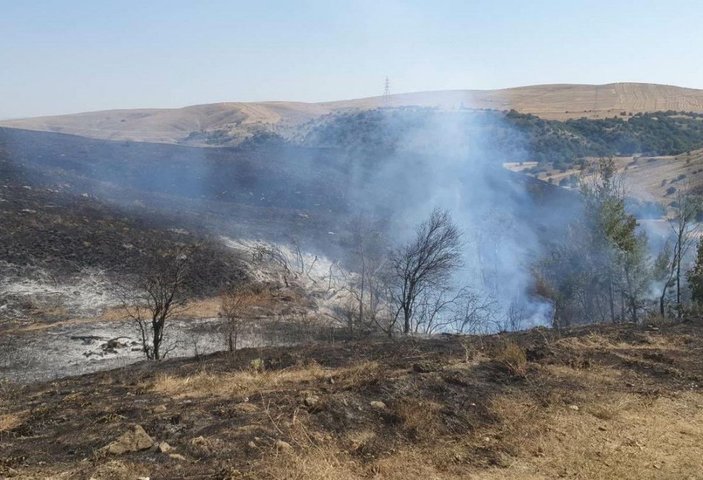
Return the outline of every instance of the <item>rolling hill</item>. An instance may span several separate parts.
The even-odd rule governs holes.
[[[148,109],[116,110],[2,121],[0,126],[70,134],[102,139],[199,145],[206,145],[213,134],[232,139],[235,143],[257,131],[274,131],[285,136],[292,134],[296,128],[325,114],[342,111],[371,109],[383,106],[420,106],[447,109],[467,108],[505,110],[513,109],[523,113],[530,113],[546,119],[595,118],[629,115],[641,112],[668,111],[703,112],[703,90],[642,83],[615,83],[604,85],[577,85],[563,84],[530,86],[496,90],[462,90],[412,93],[319,103],[286,102],[224,103],[192,106],[174,109]]]

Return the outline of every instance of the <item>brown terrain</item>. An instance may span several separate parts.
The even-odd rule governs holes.
[[[656,201],[665,207],[675,200],[678,190],[688,191],[699,194],[703,191],[703,148],[674,156],[646,157],[639,156],[617,157],[613,158],[615,165],[622,177],[627,194],[635,198],[645,201]],[[579,177],[582,172],[577,168],[563,170],[547,169],[534,176],[539,179],[556,185],[564,179],[573,176]],[[537,165],[533,161],[523,164],[505,164],[506,168],[515,171],[526,171],[529,175],[529,169]],[[597,159],[590,159],[594,164]]]
[[[324,343],[288,348],[244,349],[234,356],[224,353],[198,358],[138,364],[132,367],[27,386],[0,385],[0,476],[27,479],[235,479],[256,478],[285,479],[557,479],[701,479],[703,468],[700,446],[703,439],[703,324],[697,319],[676,323],[640,326],[590,326],[561,332],[543,329],[484,337],[443,336],[437,338]]]
[[[624,112],[632,113],[673,110],[703,112],[703,90],[651,84],[631,83],[615,83],[604,85],[576,85],[564,84],[531,86],[494,90],[465,90],[411,93],[393,95],[388,98],[378,97],[319,103],[286,102],[222,103],[173,109],[150,109],[116,110],[2,121],[0,126],[72,134],[93,138],[166,143],[180,143],[203,144],[198,139],[188,138],[192,133],[225,132],[233,138],[244,137],[258,130],[273,130],[285,135],[295,127],[328,113],[353,109],[369,109],[385,106],[424,106],[450,109],[465,108],[506,110],[513,109],[525,113],[531,113],[547,119],[590,118],[612,117]]]

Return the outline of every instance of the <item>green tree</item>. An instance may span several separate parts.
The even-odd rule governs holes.
[[[573,222],[568,231],[566,240],[553,249],[552,255],[542,263],[540,275],[548,284],[555,303],[555,322],[560,325],[567,325],[573,321],[581,323],[603,321],[617,322],[628,319],[637,323],[650,277],[646,236],[638,231],[638,225],[635,217],[627,213],[625,206],[625,195],[620,178],[616,175],[613,159],[602,159],[594,172],[582,180],[583,214]]]

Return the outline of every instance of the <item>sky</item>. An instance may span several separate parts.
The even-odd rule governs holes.
[[[703,89],[703,3],[699,0],[559,0],[455,0],[325,0],[276,1],[272,0],[151,0],[147,1],[59,0],[0,0],[0,119],[122,108],[173,107],[215,102],[283,100],[312,102],[382,95],[386,76],[390,79],[391,93],[453,89],[491,89],[545,83],[607,83],[624,81],[658,83]]]

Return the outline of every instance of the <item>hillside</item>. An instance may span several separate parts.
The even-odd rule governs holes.
[[[646,202],[658,202],[664,207],[668,206],[675,201],[677,191],[684,189],[700,195],[703,191],[703,148],[673,156],[634,157],[630,156],[614,157],[616,167],[623,178],[628,195]],[[510,165],[509,168],[516,171],[528,171],[541,180],[561,186],[575,186],[580,172],[579,167],[562,169],[542,168],[533,163],[522,165]]]
[[[667,111],[703,112],[703,90],[661,85],[630,83],[618,83],[603,85],[543,85],[494,90],[465,90],[411,93],[351,100],[316,103],[287,102],[225,103],[192,106],[176,109],[153,109],[115,110],[56,116],[2,121],[0,126],[80,135],[93,138],[168,143],[186,143],[207,146],[209,138],[221,136],[238,141],[257,131],[272,130],[287,135],[298,126],[328,113],[358,109],[365,110],[386,106],[419,106],[449,109],[465,108],[507,110],[513,109],[523,113],[530,113],[546,119],[601,118],[644,112]]]
[[[702,325],[699,320],[655,326],[595,326],[568,331],[540,330],[479,338],[451,336],[429,339],[375,340],[281,348],[245,349],[233,358],[224,353],[198,358],[139,364],[132,367],[22,387],[0,385],[0,475],[26,479],[69,478],[124,480],[147,477],[153,479],[275,479],[338,480],[377,478],[410,480],[475,478],[480,480],[566,478],[595,480],[616,478],[671,479],[699,478],[703,463],[698,449],[703,438]]]

